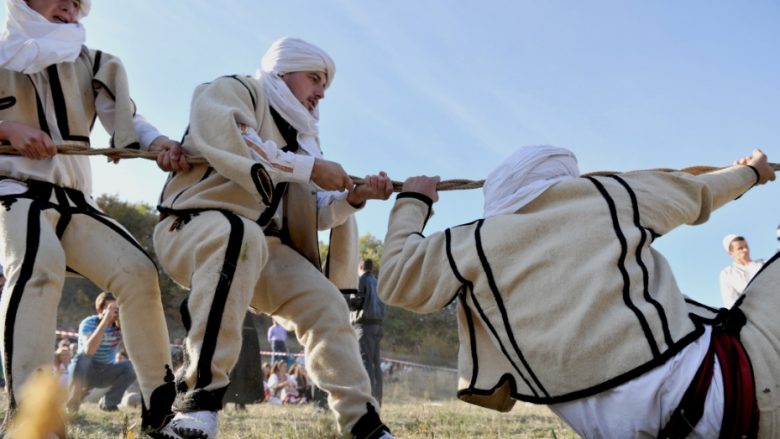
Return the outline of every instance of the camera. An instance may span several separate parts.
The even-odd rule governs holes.
[[[344,297],[347,303],[348,307],[350,311],[358,311],[362,310],[364,302],[364,297],[358,294],[354,291],[342,291]]]

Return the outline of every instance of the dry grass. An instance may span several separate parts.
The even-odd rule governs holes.
[[[518,402],[510,413],[500,413],[461,402],[454,397],[455,377],[453,373],[441,371],[422,371],[418,369],[397,373],[386,382],[382,417],[397,437],[407,439],[470,438],[576,438],[576,434],[570,429],[546,407]],[[285,439],[338,438],[333,415],[312,405],[292,406],[281,406],[264,403],[247,406],[247,411],[235,411],[230,404],[222,413],[220,419],[220,439],[249,439],[254,438]],[[96,404],[84,403],[81,410],[70,422],[69,437],[75,439],[140,438],[138,425],[140,421],[137,410],[106,413],[99,410]]]

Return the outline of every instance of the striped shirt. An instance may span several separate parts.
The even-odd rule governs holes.
[[[107,364],[113,364],[121,342],[121,330],[113,325],[106,328],[103,338],[97,350],[93,356],[93,361],[98,363]],[[95,331],[99,325],[100,319],[100,315],[93,315],[86,318],[80,323],[78,333],[79,333],[78,342],[78,353],[82,353],[85,351],[88,339]]]

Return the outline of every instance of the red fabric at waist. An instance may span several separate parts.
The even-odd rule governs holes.
[[[716,327],[713,331],[709,349],[680,403],[665,426],[659,433],[659,438],[685,438],[690,434],[703,415],[705,401],[713,376],[714,358],[717,356],[721,369],[724,391],[724,409],[720,435],[721,439],[742,438],[751,439],[757,437],[759,414],[755,392],[755,383],[749,358],[738,337]]]
[[[721,429],[720,438],[756,438],[758,432],[759,412],[755,390],[755,383],[751,364],[748,356],[739,338],[724,331],[715,330],[713,334],[713,346],[721,367],[723,377],[724,397],[724,411]]]

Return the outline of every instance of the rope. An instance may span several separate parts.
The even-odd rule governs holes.
[[[128,149],[105,148],[101,149],[90,149],[82,142],[66,142],[58,148],[58,153],[66,155],[104,155],[115,161],[122,159],[141,158],[156,161],[157,153]],[[484,180],[453,179],[440,181],[437,186],[438,191],[478,189],[483,186]],[[694,175],[698,175],[724,169],[723,167],[704,166],[700,165],[681,169],[661,168],[650,169],[651,171],[666,172],[684,172]],[[582,174],[589,176],[602,176],[620,174],[620,172],[608,171],[598,171]],[[12,146],[0,146],[0,154],[9,154],[20,155]],[[187,161],[191,164],[203,164],[207,162],[203,157],[188,157]],[[395,180],[392,183],[394,192],[401,192],[403,183]],[[357,185],[364,182],[364,178],[349,176]],[[780,170],[780,163],[768,163],[776,172]]]

